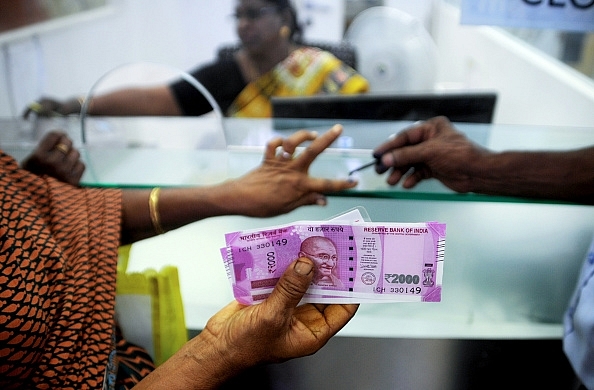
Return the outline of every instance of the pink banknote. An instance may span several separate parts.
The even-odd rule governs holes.
[[[438,222],[416,223],[380,223],[368,222],[352,223],[336,220],[324,222],[310,222],[306,221],[259,230],[244,231],[225,234],[226,247],[221,249],[228,277],[232,285],[234,296],[240,302],[246,304],[258,303],[267,297],[288,265],[298,257],[308,257],[316,264],[314,279],[303,301],[307,302],[330,303],[399,302],[437,302],[441,300],[441,293],[446,225]]]

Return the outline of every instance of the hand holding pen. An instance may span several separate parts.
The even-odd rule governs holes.
[[[382,160],[383,152],[378,152],[374,150],[373,154],[374,160],[360,166],[354,169],[349,172],[348,176],[350,176],[357,172],[376,165],[376,172],[381,173],[386,172],[382,165]],[[379,146],[387,145],[386,144],[396,137],[396,134],[392,134],[385,143]],[[384,172],[379,172],[382,168]]]
[[[402,179],[402,187],[406,189],[412,188],[425,179],[435,178],[454,191],[465,193],[473,190],[473,178],[475,170],[481,170],[480,165],[492,152],[472,142],[461,132],[454,128],[446,117],[440,116],[422,122],[418,122],[391,137],[386,141],[375,148],[373,152],[374,161],[366,166],[375,165],[375,169],[378,175],[390,171],[386,182],[390,185],[397,185]]]
[[[382,174],[391,169],[392,170],[387,180],[388,184],[395,185],[410,171],[409,176],[415,174],[415,178],[406,179],[403,188],[412,188],[420,181],[427,177],[419,177],[422,173],[420,164],[425,160],[416,150],[427,150],[426,142],[436,135],[432,130],[435,130],[435,124],[443,120],[450,122],[444,117],[438,117],[425,121],[417,121],[407,128],[398,133],[390,135],[387,140],[376,147],[373,151],[373,160],[350,171],[349,176],[357,172],[373,166],[375,166],[376,173]]]
[[[426,124],[431,125],[433,120],[425,121],[420,121],[416,122],[409,127],[398,133],[390,135],[386,141],[376,147],[372,153],[374,160],[360,166],[350,171],[349,176],[357,172],[373,166],[375,166],[376,173],[382,174],[391,169],[392,171],[387,180],[388,184],[395,185],[413,168],[414,168],[411,174],[416,172],[419,167],[405,159],[400,158],[404,154],[408,154],[410,148],[429,140],[432,136],[423,135],[422,131],[427,128]],[[417,183],[411,184],[407,179],[403,185],[406,188],[411,188]],[[423,180],[419,179],[417,182]]]
[[[350,176],[354,174],[356,172],[363,170],[367,168],[375,165],[379,163],[380,161],[377,157],[376,159],[359,167],[352,170],[348,173],[348,176]]]
[[[376,172],[380,174],[383,173],[389,169],[390,165],[387,165],[382,161],[383,155],[388,153],[392,150],[401,146],[405,145],[398,141],[394,142],[398,135],[397,133],[390,135],[386,141],[378,146],[374,149],[373,154],[374,160],[356,168],[350,171],[348,175],[350,176],[357,172],[376,165]],[[415,127],[424,123],[423,121],[416,121],[409,129],[405,129],[402,133],[404,133],[408,130],[415,128]]]

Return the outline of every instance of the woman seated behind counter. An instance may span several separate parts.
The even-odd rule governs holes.
[[[196,69],[190,73],[212,94],[225,116],[248,117],[270,117],[272,113],[270,96],[293,96],[323,94],[351,94],[368,92],[369,86],[368,81],[354,70],[330,53],[317,48],[301,45],[301,28],[297,21],[296,11],[289,0],[238,0],[234,15],[236,22],[236,30],[242,45],[232,59],[219,59],[212,63]],[[198,116],[212,111],[212,107],[200,92],[184,79],[171,84],[148,88],[123,89],[93,98],[88,107],[88,114],[115,116],[123,115]],[[80,112],[83,101],[75,98],[62,102],[43,97],[39,102],[32,103],[25,113],[25,117],[34,112],[39,115],[72,114]]]

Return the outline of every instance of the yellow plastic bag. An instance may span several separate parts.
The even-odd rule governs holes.
[[[158,272],[152,269],[148,269],[143,272],[126,272],[131,245],[120,247],[120,260],[118,266],[116,293],[116,316],[123,333],[124,338],[130,342],[145,348],[152,357],[156,365],[160,365],[178,350],[188,339],[182,300],[181,296],[177,266],[166,266]]]

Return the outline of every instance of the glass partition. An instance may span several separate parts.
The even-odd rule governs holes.
[[[76,145],[80,147],[87,167],[83,180],[84,185],[134,187],[209,185],[231,177],[237,177],[260,164],[264,146],[274,136],[286,136],[302,128],[323,132],[338,122],[345,127],[342,136],[312,164],[310,172],[314,175],[330,178],[346,178],[353,169],[372,161],[372,150],[391,135],[413,124],[407,121],[276,119],[224,119],[224,136],[220,134],[218,123],[211,118],[173,117],[94,117],[87,143],[83,143],[78,116],[30,122],[15,118],[4,120],[0,143],[5,150],[20,158],[33,148],[44,132],[54,128],[67,129]],[[594,144],[594,129],[572,127],[459,123],[455,126],[476,143],[496,150],[512,149],[566,149]],[[347,197],[366,197],[400,199],[527,203],[559,203],[550,201],[518,199],[505,197],[454,193],[436,180],[424,181],[411,190],[385,184],[385,176],[380,176],[370,167],[352,175],[360,182],[356,188],[336,195]],[[226,147],[219,144],[226,141]]]

